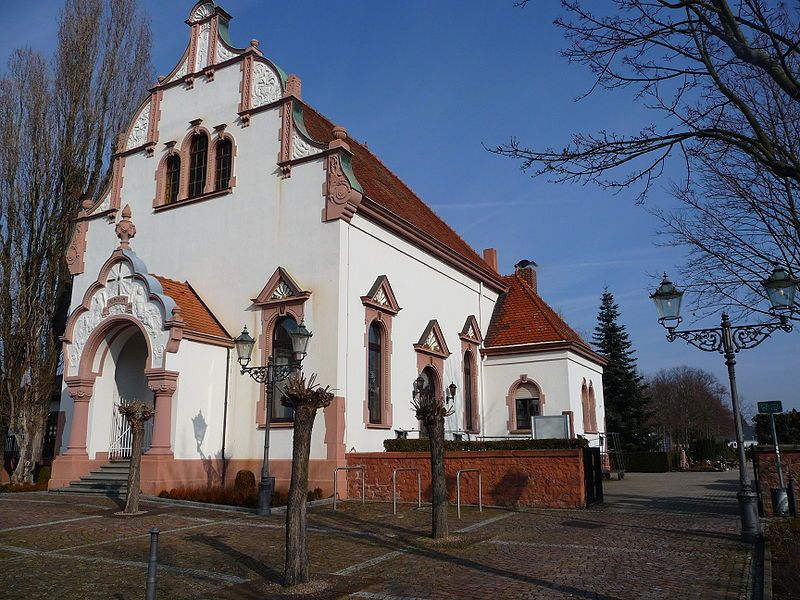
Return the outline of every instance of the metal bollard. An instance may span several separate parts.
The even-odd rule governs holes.
[[[158,537],[160,532],[158,528],[152,528],[150,531],[150,547],[146,585],[146,600],[156,600],[156,575],[157,571]]]
[[[798,517],[797,504],[797,500],[795,492],[796,481],[793,474],[790,474],[788,478],[788,489],[787,489],[789,513],[791,517]]]

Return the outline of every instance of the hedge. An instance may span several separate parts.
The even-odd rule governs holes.
[[[699,439],[691,441],[690,448],[690,455],[694,461],[715,461],[721,459],[735,459],[735,452],[727,442],[711,439]]]
[[[580,449],[588,447],[588,440],[577,438],[575,439],[535,439],[501,440],[467,441],[445,440],[444,446],[445,451],[479,451],[502,450],[547,450]],[[388,439],[383,442],[386,452],[430,452],[429,440],[425,439]]]
[[[800,444],[800,413],[795,408],[791,411],[775,415],[775,423],[779,444],[796,445]],[[764,445],[773,445],[769,414],[760,414],[755,416],[756,436],[759,444]]]
[[[636,472],[653,473],[674,471],[678,469],[680,461],[679,453],[675,452],[624,452],[625,470],[629,472]]]

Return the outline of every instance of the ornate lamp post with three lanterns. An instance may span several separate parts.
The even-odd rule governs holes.
[[[675,287],[665,274],[659,287],[651,296],[659,313],[659,321],[667,330],[667,339],[671,342],[680,338],[703,351],[723,353],[728,372],[739,462],[740,489],[737,495],[740,509],[742,537],[749,540],[758,533],[759,524],[756,505],[757,498],[749,483],[747,472],[735,371],[735,354],[741,350],[756,347],[778,329],[788,332],[793,331],[788,316],[795,310],[794,297],[798,282],[787,270],[776,266],[770,276],[762,282],[771,304],[770,313],[777,317],[777,321],[753,325],[732,325],[727,313],[723,312],[720,327],[680,331],[676,329],[681,322],[680,309],[683,292]]]
[[[271,500],[274,490],[273,480],[269,472],[269,453],[271,418],[275,384],[284,380],[292,373],[300,370],[302,362],[306,355],[309,341],[313,334],[306,329],[302,322],[297,329],[291,333],[293,355],[286,364],[276,364],[270,355],[267,365],[251,367],[247,366],[250,362],[255,342],[245,327],[240,335],[234,340],[237,353],[238,361],[241,367],[241,374],[247,373],[257,382],[266,386],[265,393],[265,430],[263,460],[258,498],[257,515],[269,515],[271,511]]]

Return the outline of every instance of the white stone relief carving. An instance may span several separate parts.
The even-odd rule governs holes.
[[[82,352],[92,333],[104,320],[119,314],[130,314],[141,323],[148,336],[152,353],[152,367],[159,368],[163,366],[164,353],[170,336],[169,331],[164,329],[164,320],[159,306],[149,298],[144,283],[134,278],[127,263],[119,263],[111,269],[104,287],[95,292],[90,302],[89,310],[81,314],[76,321],[71,342],[66,350],[69,360],[68,375],[78,375]],[[109,299],[120,296],[127,297],[127,303],[116,302],[108,306]]]
[[[126,149],[128,150],[142,145],[147,141],[147,137],[149,124],[150,110],[150,103],[147,104],[139,115],[132,129],[127,142]]]
[[[388,307],[389,303],[386,295],[383,288],[379,288],[373,297],[373,301],[380,305]]]
[[[200,71],[208,64],[209,46],[210,22],[205,22],[200,28],[197,42],[196,63],[194,71]]]
[[[198,7],[197,8],[192,15],[191,20],[195,22],[203,19],[211,15],[213,11],[213,7],[212,3],[208,2]]]
[[[441,352],[441,347],[433,331],[431,331],[428,336],[425,343],[425,347],[433,351]]]
[[[296,132],[293,133],[292,150],[292,159],[296,159],[318,153],[322,150],[308,142],[304,139]]]
[[[169,81],[173,81],[181,78],[187,74],[187,66],[188,60],[184,60],[178,69],[175,74]]]
[[[468,337],[470,337],[474,339],[477,339],[478,337],[474,329],[473,325],[470,325],[468,332]]]
[[[279,99],[282,93],[280,81],[277,74],[264,63],[260,62],[255,62],[253,68],[251,92],[251,107],[256,107],[273,102]]]
[[[216,49],[216,61],[217,63],[225,61],[235,57],[237,55],[226,48],[223,43],[217,40]]]
[[[110,209],[111,198],[111,194],[107,194],[98,207],[93,211],[92,212],[100,211],[101,212]]]
[[[290,287],[282,280],[278,284],[275,289],[272,293],[270,297],[271,300],[278,299],[282,299],[288,297],[292,297],[293,293]]]

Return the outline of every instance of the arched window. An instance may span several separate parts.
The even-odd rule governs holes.
[[[288,365],[293,355],[293,347],[291,335],[299,327],[293,317],[282,317],[277,322],[273,330],[272,349],[273,364],[277,367]],[[281,401],[284,394],[282,383],[278,381],[273,388],[271,420],[275,422],[291,422],[293,418],[293,412],[291,408],[283,405]]]
[[[180,157],[174,154],[167,157],[165,167],[165,182],[163,204],[169,204],[175,202],[178,198],[180,173]]]
[[[232,166],[232,144],[230,140],[223,138],[216,143],[215,153],[216,157],[215,170],[215,190],[226,190],[230,185]]]
[[[474,408],[473,385],[473,375],[474,371],[473,356],[471,352],[467,351],[464,355],[463,370],[463,374],[464,378],[462,391],[464,402],[465,428],[468,432],[475,430]]]
[[[368,341],[368,403],[369,423],[374,424],[381,424],[382,422],[382,352],[382,337],[380,327],[375,321],[369,326]]]
[[[206,179],[208,148],[208,139],[205,134],[199,133],[192,138],[190,150],[190,156],[188,194],[189,197],[195,197],[203,194],[205,186]]]
[[[532,430],[532,417],[540,415],[540,396],[538,388],[534,385],[530,383],[523,383],[517,388],[515,396],[516,430]]]
[[[596,400],[595,391],[593,386],[593,382],[590,381],[588,391],[589,426],[589,428],[585,431],[593,432],[597,432],[598,430],[596,414]]]

